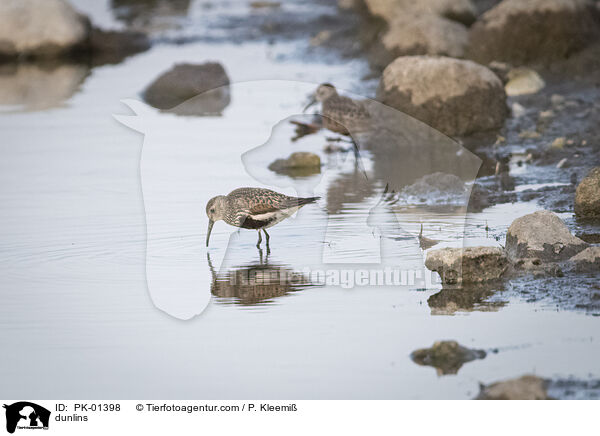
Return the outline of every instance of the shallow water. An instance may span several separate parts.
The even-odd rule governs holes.
[[[436,247],[504,244],[504,234],[513,219],[540,208],[535,202],[497,205],[466,216],[462,207],[379,203],[387,175],[373,150],[363,150],[362,162],[368,181],[350,153],[324,154],[323,147],[329,134],[322,132],[291,142],[293,131],[287,117],[299,115],[306,97],[318,82],[330,81],[347,90],[372,96],[373,83],[359,80],[369,71],[363,61],[299,56],[303,43],[291,41],[272,45],[262,40],[240,44],[199,42],[180,45],[161,44],[118,65],[96,68],[51,108],[10,103],[0,116],[0,200],[4,209],[0,217],[0,286],[4,299],[0,311],[0,345],[6,352],[0,364],[1,383],[6,397],[167,398],[473,398],[478,392],[478,384],[531,373],[550,378],[596,379],[598,317],[558,309],[546,303],[529,303],[501,290],[489,292],[493,305],[480,300],[470,307],[440,308],[427,299],[441,291],[436,281],[398,286],[356,286],[349,289],[314,282],[301,271],[323,267],[323,260],[334,267],[375,269],[389,260],[402,269],[427,275],[417,237],[422,222],[424,236],[440,241]],[[271,230],[271,254],[256,249],[256,232],[234,232],[221,222],[215,226],[208,251],[204,245],[206,227],[205,204],[209,198],[244,185],[269,187],[292,194],[318,194],[324,198]],[[180,117],[136,103],[142,90],[161,72],[177,62],[222,61],[232,81],[231,102],[221,117]],[[456,340],[465,346],[499,351],[462,367],[457,375],[439,377],[433,368],[415,365],[409,353],[443,339]],[[297,150],[318,152],[324,164],[322,174],[296,180],[265,169],[271,161]],[[274,271],[301,274],[293,284],[276,277],[257,288],[231,282],[231,277]],[[133,115],[121,101],[126,99],[139,116],[119,120],[147,133],[143,136],[114,119],[112,114]],[[524,190],[543,186],[530,180]]]

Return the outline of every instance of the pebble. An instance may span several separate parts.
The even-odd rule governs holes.
[[[556,168],[562,168],[566,165],[568,161],[567,158],[564,158],[558,162],[556,166]]]
[[[566,138],[562,137],[559,137],[555,139],[550,146],[552,148],[559,149],[563,149],[566,143],[567,143]]]
[[[516,102],[511,106],[513,116],[516,118],[518,118],[526,114],[526,109],[520,104]]]
[[[542,135],[538,132],[534,131],[523,131],[519,133],[519,137],[525,139],[533,139],[538,138]]]

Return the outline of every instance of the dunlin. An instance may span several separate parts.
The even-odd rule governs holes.
[[[216,221],[223,220],[228,224],[237,227],[248,229],[254,229],[258,231],[258,241],[256,245],[259,249],[262,241],[261,230],[265,233],[266,241],[266,246],[269,247],[269,241],[270,237],[266,230],[292,215],[303,206],[314,202],[321,197],[300,198],[292,197],[267,189],[246,187],[237,189],[225,196],[216,196],[207,202],[206,212],[209,219],[206,246],[208,246],[213,225]]]
[[[351,132],[358,132],[368,129],[371,124],[371,117],[369,112],[362,102],[354,100],[348,97],[340,96],[334,86],[328,83],[324,83],[319,86],[304,110],[319,102],[322,104],[321,114],[323,118],[323,127],[334,132],[349,136]]]

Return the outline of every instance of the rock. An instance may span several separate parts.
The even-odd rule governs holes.
[[[453,374],[457,374],[459,369],[466,363],[478,359],[482,359],[486,357],[486,353],[484,350],[470,349],[460,345],[455,341],[439,341],[434,343],[431,348],[419,349],[411,353],[412,360],[419,365],[435,367],[440,375]]]
[[[570,261],[574,265],[576,270],[580,272],[600,272],[600,246],[594,246],[586,249],[571,258]]]
[[[498,247],[469,247],[465,248],[446,248],[429,251],[425,263],[426,267],[432,271],[438,272],[444,285],[454,285],[462,283],[476,283],[499,279],[507,269],[509,263],[505,251]]]
[[[519,137],[525,139],[533,139],[538,138],[542,135],[538,132],[534,131],[523,131],[519,133]]]
[[[596,167],[591,170],[579,184],[576,189],[574,210],[577,216],[582,217],[600,217],[600,167]]]
[[[511,112],[514,118],[519,118],[526,114],[526,109],[520,104],[514,101],[511,107]]]
[[[289,175],[293,177],[304,177],[320,173],[320,168],[321,164],[319,156],[313,153],[307,152],[294,152],[286,159],[278,159],[269,165],[269,169],[277,173]]]
[[[564,104],[566,99],[565,98],[565,97],[559,94],[552,94],[551,98],[551,102],[552,106],[557,107],[558,107]]]
[[[412,12],[415,13],[426,13],[436,15],[460,22],[466,25],[470,25],[475,21],[476,15],[476,10],[471,0],[421,0],[417,1],[411,0],[364,0],[370,14],[383,19],[389,22],[399,15]]]
[[[542,378],[532,375],[526,375],[519,378],[499,382],[486,386],[481,386],[481,391],[476,399],[483,400],[543,400],[552,399],[548,396],[546,388],[547,382]]]
[[[359,4],[360,0],[338,0],[337,4],[340,9],[345,10],[352,10],[358,7],[358,2]]]
[[[591,11],[591,3],[587,0],[504,0],[488,11],[470,28],[470,44],[467,57],[486,64],[493,60],[510,62],[520,64],[536,61],[547,61],[564,58],[570,54],[584,47],[597,31],[595,21]]]
[[[556,168],[560,169],[566,167],[568,163],[568,159],[567,158],[563,158],[557,163]]]
[[[229,93],[228,89],[229,79],[222,65],[214,62],[208,62],[203,64],[178,64],[168,71],[159,76],[144,92],[143,96],[145,101],[153,107],[164,110],[171,109],[192,98],[200,97],[206,92],[207,107],[203,108],[201,104],[197,105],[199,114],[219,113],[229,104]]]
[[[406,56],[398,58],[385,68],[377,93],[377,99],[383,103],[408,114],[418,119],[448,135],[465,135],[476,132],[500,128],[508,112],[505,93],[500,79],[489,69],[470,61],[459,60],[446,57],[418,56]]]
[[[107,31],[92,27],[88,41],[88,48],[91,53],[93,64],[100,65],[110,63],[112,64],[121,62],[125,58],[134,54],[148,50],[151,46],[150,41],[146,35],[140,32],[128,31]]]
[[[322,45],[331,39],[332,35],[332,32],[328,30],[322,30],[310,39],[310,45],[313,46],[318,46]]]
[[[436,15],[423,13],[419,14],[407,13],[398,15],[388,23],[388,27],[381,40],[378,56],[372,56],[372,60],[377,66],[384,67],[399,56],[424,54],[435,55],[446,55],[452,57],[463,57],[468,41],[468,31],[464,25]]]
[[[514,261],[521,259],[528,259],[540,262],[563,261],[586,249],[588,244],[577,237],[573,236],[562,220],[555,214],[549,211],[541,210],[524,216],[514,220],[507,232],[505,248],[510,259]]]
[[[497,61],[493,61],[488,64],[488,68],[491,70],[500,78],[504,85],[509,81],[508,75],[511,70],[511,66],[506,63]]]
[[[0,4],[0,57],[9,58],[20,56],[31,57],[55,57],[72,51],[84,44],[89,32],[88,21],[76,12],[65,0],[2,0]]]
[[[410,185],[405,187],[399,192],[398,197],[400,204],[428,204],[432,205],[447,204],[464,204],[468,199],[469,192],[464,182],[456,175],[437,172],[422,177]]]
[[[545,82],[537,72],[528,68],[521,67],[510,70],[508,74],[509,81],[505,84],[505,91],[508,96],[513,96],[533,94],[538,92],[545,87]]]
[[[566,142],[566,138],[562,137],[558,137],[557,139],[556,137],[550,145],[550,148],[555,149],[563,149],[567,141]]]

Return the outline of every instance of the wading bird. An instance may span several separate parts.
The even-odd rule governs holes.
[[[243,187],[236,189],[226,196],[220,195],[209,200],[206,207],[206,211],[209,221],[206,242],[208,248],[210,235],[215,222],[221,220],[232,226],[248,229],[254,229],[258,231],[258,241],[256,245],[259,249],[262,241],[261,231],[265,233],[267,250],[269,246],[270,237],[266,230],[292,215],[303,206],[315,202],[321,197],[298,198],[285,195],[268,189]]]

